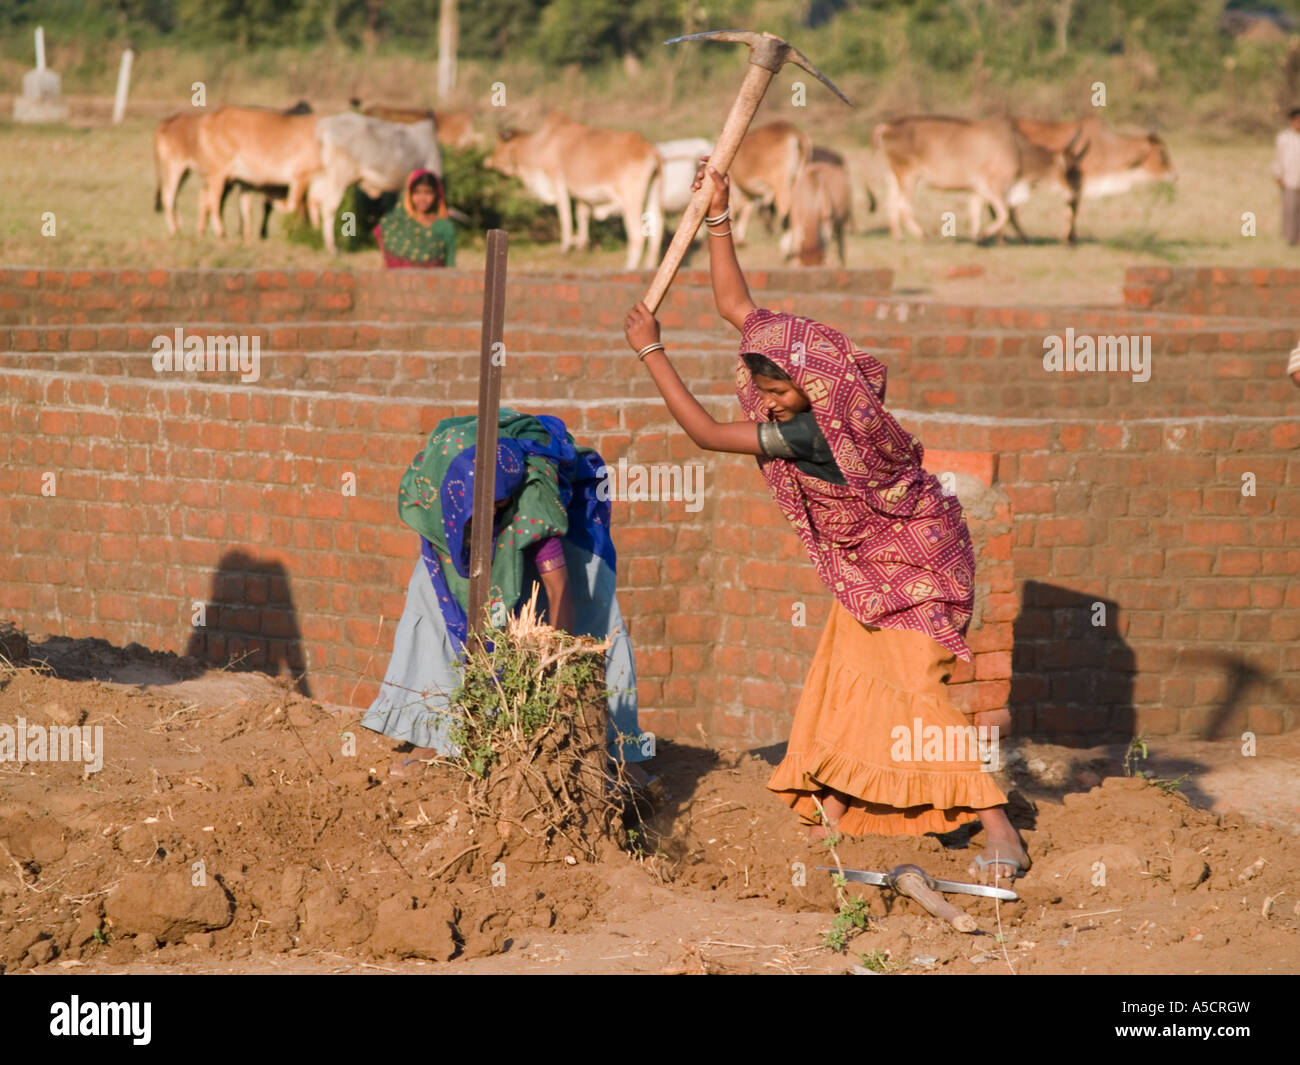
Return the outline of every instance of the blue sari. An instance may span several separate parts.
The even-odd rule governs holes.
[[[527,417],[502,409],[494,498],[516,502],[494,518],[493,587],[513,613],[541,580],[527,546],[538,539],[561,534],[576,633],[610,641],[606,654],[610,756],[630,763],[648,759],[650,746],[638,728],[635,669],[632,647],[616,600],[616,554],[611,537],[608,493],[600,490],[608,471],[597,452],[575,446],[562,421],[551,416]],[[406,605],[395,636],[393,653],[381,690],[362,720],[363,727],[449,755],[454,749],[448,737],[452,719],[446,709],[459,680],[467,630],[466,597],[469,560],[468,526],[473,506],[475,417],[441,421],[404,479],[399,505],[404,520],[420,533],[421,553],[409,583]],[[532,505],[526,485],[530,477],[546,499]],[[539,587],[538,608],[548,607],[544,587]],[[518,551],[519,560],[501,554]]]

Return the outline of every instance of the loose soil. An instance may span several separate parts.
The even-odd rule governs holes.
[[[256,674],[206,671],[190,660],[99,640],[32,639],[32,664],[0,671],[0,724],[102,726],[105,758],[98,774],[70,762],[0,763],[0,972],[497,972],[836,973],[855,968],[867,954],[873,967],[903,973],[1227,973],[1300,971],[1300,841],[1291,776],[1297,737],[1262,738],[1259,759],[1231,758],[1224,743],[1155,752],[1147,767],[1161,773],[1162,757],[1190,775],[1181,790],[1122,775],[1117,752],[1021,745],[1001,774],[1034,864],[1012,903],[948,895],[979,922],[980,935],[963,935],[882,889],[850,886],[868,899],[870,924],[840,955],[822,945],[836,908],[827,852],[765,788],[774,754],[662,741],[654,763],[667,792],[647,822],[632,826],[630,850],[606,844],[593,862],[576,849],[505,851],[466,811],[466,777],[436,765],[412,781],[387,778],[393,743],[358,727],[359,711],[315,704],[282,681]],[[969,840],[871,837],[841,842],[837,853],[846,867],[881,870],[912,861],[934,876],[963,880],[981,837]]]

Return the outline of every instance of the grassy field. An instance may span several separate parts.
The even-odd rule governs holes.
[[[861,196],[856,209],[858,230],[849,241],[848,265],[892,267],[899,291],[973,302],[1111,302],[1118,299],[1125,266],[1166,262],[1202,265],[1294,265],[1299,257],[1277,235],[1281,205],[1270,174],[1271,142],[1262,136],[1229,144],[1186,133],[1167,136],[1180,177],[1172,197],[1155,188],[1083,204],[1079,247],[1060,245],[1064,209],[1048,196],[1036,196],[1020,213],[1032,243],[985,248],[970,245],[964,197],[922,191],[916,217],[932,236],[927,242],[891,240],[884,216],[882,163],[869,145],[871,122],[863,112],[820,103],[801,112],[774,104],[763,118],[785,116],[806,125],[817,140],[847,154],[856,185],[868,182],[882,202],[870,215]],[[75,98],[72,123],[65,127],[19,127],[10,122],[11,100],[0,96],[0,262],[44,266],[227,267],[326,266],[332,261],[326,253],[290,243],[279,235],[277,218],[269,240],[252,242],[194,236],[196,182],[188,181],[179,199],[185,234],[171,239],[154,207],[152,132],[159,117],[181,107],[184,101],[133,101],[132,112],[120,127],[107,124],[108,99]],[[655,99],[621,104],[574,103],[572,113],[592,123],[640,129],[653,138],[712,134],[725,109],[722,102],[704,109],[679,101],[666,111]],[[510,250],[513,268],[621,268],[621,248],[562,256],[556,246],[516,243]],[[755,226],[741,262],[753,267],[781,265],[775,238]],[[470,237],[459,255],[459,266],[481,267],[482,246]],[[377,252],[340,256],[339,264],[368,269],[381,265]],[[535,101],[512,108],[511,117],[526,128],[543,110]],[[945,209],[956,212],[958,237],[939,238],[940,216]],[[1258,236],[1242,236],[1242,213],[1255,212]],[[316,99],[322,114],[346,107],[345,99]],[[43,213],[55,214],[56,236],[41,236]],[[237,204],[231,196],[224,217],[237,233]]]

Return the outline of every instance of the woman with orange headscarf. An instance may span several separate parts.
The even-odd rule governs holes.
[[[407,181],[402,200],[373,229],[388,268],[455,266],[456,233],[454,224],[449,220],[442,180],[430,170],[422,169],[412,172]]]

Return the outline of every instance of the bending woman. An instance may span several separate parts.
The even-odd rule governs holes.
[[[373,231],[382,252],[386,266],[390,268],[455,266],[456,228],[448,216],[443,183],[437,175],[426,169],[417,169],[409,176],[401,199],[382,219]]]
[[[529,598],[534,582],[542,586],[539,602],[554,627],[612,641],[606,653],[610,757],[630,763],[642,761],[633,653],[615,595],[616,554],[610,535],[610,504],[599,488],[606,468],[595,450],[576,446],[560,419],[500,410],[490,600],[514,612]],[[404,776],[421,767],[416,760],[451,755],[449,697],[458,686],[467,628],[469,550],[473,503],[477,416],[441,420],[402,478],[398,500],[399,517],[420,536],[421,556],[415,566],[383,686],[360,724],[415,748],[391,768],[391,775]]]
[[[832,328],[808,318],[756,308],[737,262],[727,222],[728,182],[708,167],[715,186],[707,222],[713,287],[719,313],[741,333],[736,392],[747,421],[718,423],[683,385],[659,341],[659,325],[642,303],[627,313],[627,340],[643,359],[673,416],[697,445],[708,450],[755,455],[771,494],[799,535],[835,601],[798,704],[787,754],[767,784],[820,836],[834,828],[845,835],[941,833],[979,819],[988,842],[970,870],[980,878],[1017,876],[1030,862],[1005,812],[1006,798],[973,752],[967,761],[927,760],[928,751],[908,751],[896,739],[900,725],[911,738],[931,726],[964,728],[971,723],[949,700],[945,684],[957,657],[971,658],[964,638],[973,610],[974,552],[960,506],[921,465],[924,449],[884,408],[886,367]],[[976,716],[974,724],[1008,726],[1006,709]],[[820,824],[819,801],[832,825]]]

